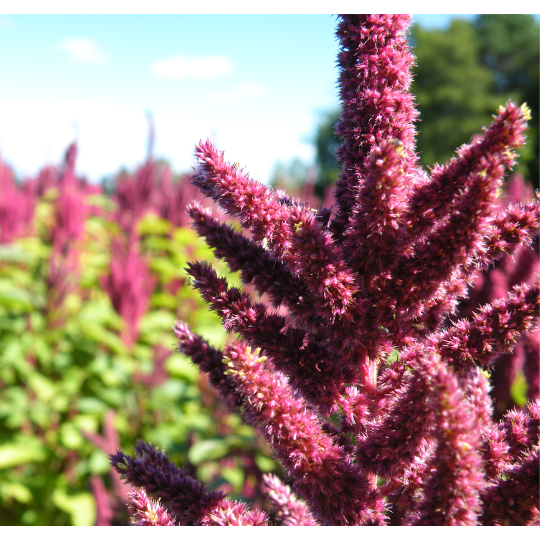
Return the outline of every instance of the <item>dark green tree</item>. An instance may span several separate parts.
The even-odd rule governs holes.
[[[520,161],[523,173],[538,189],[539,183],[539,138],[540,116],[540,23],[532,15],[514,14],[510,15],[479,15],[473,23],[477,33],[480,50],[480,63],[492,72],[492,90],[498,94],[507,96],[517,102],[526,102],[531,110],[532,119],[529,123],[528,143],[523,149]]]
[[[456,147],[470,140],[473,135],[481,132],[482,126],[489,124],[492,115],[501,103],[500,97],[491,92],[493,76],[489,69],[480,65],[480,45],[473,25],[466,20],[454,19],[447,30],[425,29],[419,25],[413,26],[410,39],[417,57],[417,66],[414,70],[414,79],[411,89],[417,100],[420,116],[417,140],[422,165],[431,166],[436,162],[442,163],[451,157]]]

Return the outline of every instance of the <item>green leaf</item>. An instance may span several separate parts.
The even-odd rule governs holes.
[[[171,225],[169,221],[162,218],[151,212],[149,212],[138,222],[136,227],[137,231],[141,236],[154,234],[159,235],[164,235],[168,234],[171,228]]]
[[[76,424],[69,422],[65,422],[60,428],[60,439],[63,445],[68,448],[76,450],[80,448],[85,444],[85,440],[81,432],[80,428],[75,425]]]
[[[53,397],[57,391],[54,383],[50,380],[39,373],[34,371],[29,377],[27,382],[29,387],[33,390],[38,398],[46,402],[50,401]]]
[[[510,394],[512,398],[517,405],[521,407],[525,406],[527,402],[527,387],[528,389],[527,381],[523,373],[523,371],[519,371],[516,375],[514,379],[510,388]]]
[[[277,467],[276,462],[272,459],[258,452],[257,452],[255,456],[255,462],[256,464],[262,472],[269,472],[274,471]]]
[[[109,473],[111,468],[109,460],[107,455],[103,451],[96,449],[90,456],[88,460],[88,464],[89,470],[92,475],[103,475]]]
[[[26,504],[33,500],[32,493],[27,487],[20,483],[6,482],[0,482],[0,497],[4,500],[13,498],[14,499],[21,503]]]
[[[70,515],[72,525],[79,526],[91,526],[95,524],[96,516],[96,506],[94,497],[89,493],[83,493],[69,494],[62,488],[58,487],[53,491],[52,500],[57,507]]]
[[[150,336],[165,331],[171,331],[175,321],[175,315],[169,311],[161,310],[155,310],[147,313],[140,321],[139,327],[141,334],[146,334]]]
[[[15,244],[2,244],[0,247],[0,261],[10,262],[11,263],[16,262],[21,263],[19,262],[27,263],[31,262],[36,258],[35,254],[34,254],[23,249]]]
[[[18,309],[30,312],[34,309],[35,305],[33,301],[32,296],[28,291],[15,287],[13,281],[2,279],[0,282],[0,304],[11,309]]]
[[[37,437],[26,436],[20,435],[16,435],[13,442],[6,444],[0,445],[0,469],[5,469],[31,462],[42,462],[46,457],[46,453],[43,446]]]
[[[222,477],[229,483],[237,490],[241,490],[243,486],[245,478],[244,471],[240,468],[223,468],[220,472]]]
[[[81,331],[84,337],[93,341],[96,343],[105,345],[113,352],[117,354],[125,354],[126,351],[125,346],[119,337],[108,330],[98,323],[95,323],[90,321],[86,321],[81,324]]]
[[[88,397],[82,397],[78,400],[77,404],[77,408],[80,412],[84,413],[97,414],[101,415],[107,411],[109,407],[104,403],[100,400],[94,397]]]
[[[204,461],[210,461],[218,459],[227,455],[229,451],[229,446],[223,439],[208,439],[206,440],[196,442],[188,451],[188,458],[191,463],[195,465],[199,465]]]
[[[185,355],[178,353],[174,353],[165,361],[165,367],[168,373],[172,376],[184,379],[193,384],[199,380],[199,370]]]

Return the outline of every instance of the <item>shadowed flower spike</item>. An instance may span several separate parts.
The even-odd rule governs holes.
[[[287,262],[293,272],[303,279],[308,289],[313,295],[318,316],[333,319],[346,313],[353,304],[353,295],[356,290],[353,275],[343,262],[338,251],[334,246],[329,232],[325,230],[312,210],[301,207],[282,205],[274,191],[251,179],[236,168],[223,160],[223,154],[216,151],[209,141],[198,144],[196,155],[201,166],[199,175],[194,182],[204,194],[211,197],[230,213],[240,218],[243,227],[251,231],[255,240],[259,242],[266,241],[268,248],[274,256]]]
[[[540,207],[521,177],[509,181],[505,198],[505,176],[514,164],[530,115],[527,107],[507,102],[481,136],[458,148],[451,161],[427,171],[418,165],[414,123],[418,115],[409,90],[414,59],[407,44],[408,15],[343,15],[338,23],[341,117],[335,129],[342,142],[338,155],[342,168],[332,201],[319,211],[296,197],[256,182],[207,141],[196,146],[197,169],[193,184],[227,213],[240,220],[241,232],[195,202],[187,210],[197,232],[249,289],[234,288],[205,261],[190,261],[186,270],[194,286],[234,337],[219,351],[181,322],[174,325],[179,351],[189,356],[232,410],[260,433],[283,468],[286,478],[257,476],[273,510],[269,519],[257,509],[227,499],[167,460],[165,454],[141,442],[133,459],[118,451],[110,460],[135,488],[142,488],[153,505],[158,502],[175,524],[228,525],[266,525],[272,518],[286,525],[538,525],[538,457],[539,401],[532,401],[513,411],[497,396],[502,389],[522,404],[539,394],[538,352],[539,264],[536,244],[540,226]],[[509,367],[514,380],[502,388]],[[470,302],[458,304],[470,294]],[[246,466],[246,478],[254,477]]]
[[[240,271],[244,283],[253,285],[260,295],[267,293],[276,307],[281,304],[285,305],[299,317],[312,317],[314,305],[303,282],[294,276],[283,262],[273,259],[263,247],[253,243],[241,234],[236,232],[229,226],[212,217],[209,210],[204,210],[200,204],[195,203],[188,208],[189,214],[193,220],[193,226],[200,236],[204,237],[208,245],[214,249],[214,255],[225,260],[232,272]]]
[[[539,473],[540,466],[539,459],[540,447],[537,445],[529,451],[513,466],[505,470],[504,476],[491,483],[482,494],[482,500],[484,504],[484,513],[482,517],[482,524],[487,526],[502,525],[522,526],[527,525],[540,525],[539,506],[539,484],[540,480]]]
[[[199,367],[202,372],[208,374],[211,385],[218,390],[221,398],[231,406],[235,410],[239,407],[242,401],[242,396],[236,390],[235,386],[225,375],[225,371],[222,352],[214,348],[205,340],[201,337],[193,333],[186,323],[176,322],[174,328],[174,332],[179,341],[179,350],[187,356],[191,358],[192,362]]]
[[[265,517],[259,512],[252,512],[247,510],[244,504],[225,501],[223,493],[216,491],[208,491],[200,481],[192,477],[170,462],[165,454],[150,445],[139,442],[135,449],[137,454],[137,458],[132,458],[119,451],[110,456],[112,465],[132,486],[142,488],[150,495],[158,498],[170,517],[174,516],[176,525],[208,525],[213,524],[213,515],[217,520],[224,510],[238,520],[243,520],[245,524],[262,525]]]
[[[275,366],[290,377],[295,387],[319,406],[327,409],[343,389],[347,379],[345,373],[341,372],[339,365],[332,365],[328,360],[328,348],[323,346],[316,347],[304,344],[305,332],[287,325],[286,317],[275,314],[267,314],[267,305],[259,303],[252,304],[248,295],[235,288],[229,288],[224,278],[219,278],[213,269],[207,264],[189,263],[187,273],[194,278],[193,286],[199,290],[202,296],[222,318],[225,329],[230,332],[239,332],[253,347],[260,347],[268,354],[272,356]],[[317,365],[319,370],[312,370],[312,365]],[[281,336],[278,341],[273,336]]]

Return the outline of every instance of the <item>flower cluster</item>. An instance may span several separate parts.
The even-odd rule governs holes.
[[[499,260],[532,244],[539,230],[540,206],[536,200],[499,205],[505,175],[515,162],[517,148],[524,144],[528,109],[507,102],[481,136],[459,148],[451,161],[428,172],[417,166],[414,122],[418,115],[409,89],[413,60],[405,35],[411,18],[401,15],[342,15],[337,32],[341,45],[339,56],[342,115],[336,130],[343,141],[338,153],[343,169],[334,191],[334,208],[319,210],[258,183],[206,141],[195,148],[199,166],[194,184],[240,222],[249,235],[236,231],[196,203],[188,209],[197,231],[259,297],[230,286],[204,261],[188,264],[192,283],[236,338],[219,351],[180,321],[174,327],[180,350],[205,372],[223,400],[259,430],[285,469],[289,486],[274,477],[266,477],[264,487],[275,518],[287,525],[538,525],[538,438],[540,402],[531,400],[524,410],[509,412],[495,423],[488,376],[500,357],[512,353],[520,339],[535,332],[539,306],[539,279],[520,280],[465,318],[451,320],[479,270],[486,271]],[[119,451],[111,456],[112,466],[140,491],[135,520],[158,522],[142,516],[159,514],[144,497],[157,497],[165,510],[163,521],[178,524],[262,525],[271,518],[210,491],[150,445],[139,443],[135,459]]]

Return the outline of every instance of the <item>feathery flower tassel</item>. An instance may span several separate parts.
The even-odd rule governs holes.
[[[468,400],[471,409],[474,413],[477,429],[481,429],[484,426],[489,426],[492,424],[493,410],[492,400],[490,394],[491,387],[488,381],[489,375],[479,368],[475,368],[462,383],[466,398]]]
[[[275,307],[283,304],[297,317],[309,319],[313,317],[314,304],[304,283],[293,275],[284,263],[275,259],[261,246],[252,242],[229,226],[212,217],[209,210],[204,210],[200,204],[194,203],[189,207],[188,212],[193,221],[193,226],[199,235],[205,238],[207,244],[214,249],[215,256],[226,261],[232,272],[240,271],[242,280],[246,285],[252,284],[260,295],[267,293]]]
[[[223,355],[221,351],[213,347],[205,340],[200,336],[192,332],[188,324],[176,321],[173,330],[179,341],[179,351],[190,357],[194,364],[198,366],[200,370],[208,375],[209,382],[214,388],[218,390],[220,396],[233,410],[238,411],[243,399],[236,390],[235,386],[225,374],[225,370],[223,362]]]
[[[330,227],[337,240],[349,225],[349,219],[355,200],[355,190],[363,184],[365,174],[364,159],[384,140],[396,139],[403,144],[403,163],[406,174],[414,172],[416,162],[414,122],[418,115],[409,89],[414,58],[408,49],[405,33],[410,22],[410,15],[342,15],[336,34],[342,43],[338,57],[340,69],[339,83],[342,106],[342,115],[336,127],[336,134],[344,141],[337,152],[337,159],[342,162],[342,171],[335,188],[335,197],[338,207],[338,212]]]
[[[482,494],[482,500],[485,508],[482,518],[482,524],[489,526],[500,525],[523,526],[540,525],[539,506],[539,470],[540,466],[539,459],[540,446],[536,445],[521,458],[515,465],[505,470],[503,478],[496,480],[489,485]]]
[[[224,352],[224,361],[228,367],[226,373],[237,386],[237,390],[245,397],[243,415],[246,422],[255,426],[259,429],[293,480],[293,488],[309,505],[313,516],[319,523],[327,525],[340,525],[385,524],[384,504],[378,493],[370,489],[366,478],[352,462],[352,458],[333,442],[331,437],[324,432],[316,415],[309,410],[302,399],[294,397],[289,387],[263,364],[267,358],[258,356],[259,351],[251,352],[251,348],[241,343],[233,343],[227,345]]]
[[[420,516],[412,522],[416,525],[476,525],[481,511],[480,492],[485,486],[482,470],[482,463],[479,451],[480,440],[476,428],[476,418],[471,414],[470,407],[460,390],[457,379],[452,372],[437,355],[433,355],[422,367],[428,372],[432,382],[432,406],[436,409],[432,429],[437,442],[434,455],[426,470],[435,470],[427,478],[423,487],[424,499],[418,511]]]
[[[272,508],[277,518],[285,526],[316,526],[317,524],[313,518],[306,504],[297,498],[291,491],[290,487],[285,484],[276,476],[272,474],[267,474],[263,476],[263,491],[271,502]]]
[[[274,191],[251,179],[236,168],[223,160],[223,153],[218,152],[209,141],[196,147],[196,155],[200,164],[200,171],[195,183],[205,195],[210,196],[227,212],[240,217],[242,226],[252,232],[254,240],[258,242],[266,241],[269,249],[275,257],[287,263],[291,271],[304,281],[309,291],[313,296],[317,313],[321,320],[333,321],[347,313],[355,304],[353,296],[356,291],[353,274],[344,264],[338,248],[334,246],[330,233],[324,228],[313,211],[304,207],[282,205]]]
[[[527,410],[519,411],[509,411],[498,424],[486,426],[482,432],[482,456],[487,479],[492,480],[505,473],[507,469],[511,468],[527,450],[536,445],[540,444],[539,434],[540,426],[540,400],[527,402]]]
[[[170,518],[166,509],[160,503],[155,501],[145,493],[143,488],[133,491],[128,494],[128,506],[132,514],[132,524],[140,526],[175,526],[174,520]]]
[[[508,207],[500,211],[497,215],[491,222],[485,237],[485,243],[487,247],[484,253],[479,254],[479,263],[482,268],[488,268],[492,263],[506,255],[512,255],[517,248],[521,245],[531,245],[534,239],[537,237],[540,230],[540,204],[537,200],[526,203],[519,203]]]
[[[343,253],[348,254],[347,259],[348,264],[368,281],[368,291],[373,287],[372,281],[383,278],[383,273],[391,267],[396,259],[395,254],[401,252],[401,241],[404,233],[403,216],[407,206],[403,183],[403,150],[399,141],[382,141],[381,146],[374,149],[366,166],[366,177],[357,194],[356,202],[351,211],[350,224],[344,234],[343,245]]]
[[[454,212],[457,199],[461,191],[469,185],[472,179],[486,167],[486,157],[491,161],[499,161],[502,166],[509,170],[514,164],[516,155],[513,150],[524,144],[524,132],[527,126],[526,122],[530,119],[530,112],[526,106],[518,107],[509,101],[505,107],[500,107],[497,115],[491,125],[484,129],[485,135],[471,144],[466,144],[457,149],[457,157],[453,157],[445,166],[436,165],[431,174],[430,181],[418,187],[411,196],[409,212],[407,218],[410,222],[410,233],[413,240],[426,233],[439,221]]]
[[[133,487],[142,488],[151,496],[160,500],[175,523],[181,525],[211,525],[218,519],[221,511],[229,512],[238,520],[251,525],[263,525],[264,516],[259,512],[249,512],[244,504],[224,500],[225,496],[220,491],[208,491],[202,482],[192,477],[180,468],[170,462],[165,454],[149,444],[139,442],[135,448],[137,458],[132,458],[119,451],[109,456],[112,465]]]
[[[434,375],[429,369],[434,355],[426,356],[425,352],[418,348],[414,361],[415,369],[405,373],[399,385],[395,390],[395,396],[386,414],[367,425],[364,433],[358,438],[357,453],[357,462],[361,468],[388,480],[405,474],[419,456],[428,457],[431,441],[431,424],[438,411],[433,409]]]
[[[484,367],[491,365],[501,354],[511,352],[523,334],[533,329],[540,305],[539,290],[539,281],[533,286],[524,285],[514,287],[508,298],[497,300],[481,308],[477,314],[471,320],[461,319],[453,327],[445,331],[428,336],[428,340],[439,352],[446,359],[451,362],[457,372],[464,372],[476,365]]]
[[[296,387],[313,403],[319,406],[326,412],[340,395],[345,383],[352,381],[353,373],[347,370],[332,356],[331,349],[321,344],[313,343],[305,344],[305,331],[288,326],[286,318],[275,314],[268,314],[265,304],[258,303],[252,304],[248,295],[233,287],[228,289],[226,280],[218,277],[213,268],[204,263],[189,263],[187,272],[194,278],[193,286],[199,290],[203,299],[207,301],[222,319],[226,330],[240,333],[252,346],[261,348],[273,358],[275,367],[290,377],[292,384]],[[313,366],[318,366],[314,371]]]
[[[454,273],[470,269],[471,274],[473,263],[478,254],[485,252],[484,236],[490,229],[490,216],[494,210],[504,171],[499,157],[486,156],[483,160],[483,167],[480,172],[473,174],[468,184],[468,189],[456,203],[455,210],[441,226],[428,234],[416,246],[412,257],[406,254],[398,259],[392,282],[387,282],[389,290],[385,295],[397,299],[397,305],[392,307],[399,316],[411,318],[422,313],[425,309],[425,303],[435,296],[441,284],[452,277]]]

